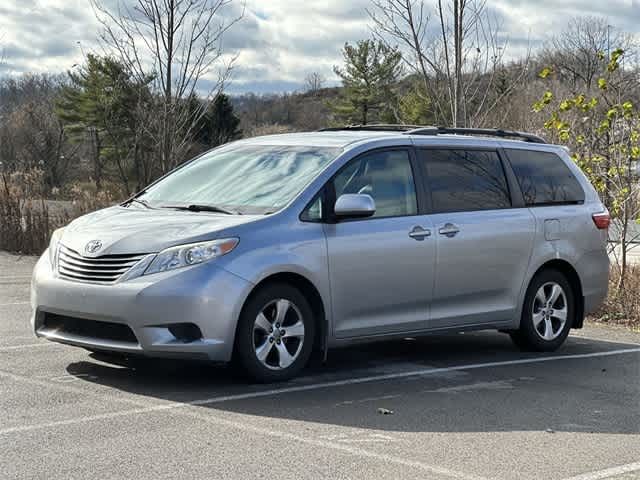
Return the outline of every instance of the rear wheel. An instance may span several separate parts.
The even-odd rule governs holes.
[[[543,351],[553,351],[560,347],[567,338],[575,317],[575,298],[573,290],[566,278],[561,272],[554,270],[544,270],[536,275],[531,282],[526,293],[519,330],[510,333],[511,338],[518,347],[524,350]]]
[[[236,355],[238,363],[252,378],[260,382],[271,382],[288,380],[301,371],[309,360],[315,335],[315,325],[313,312],[306,298],[295,288],[287,284],[272,284],[260,289],[249,300],[243,309],[239,322],[236,338]]]

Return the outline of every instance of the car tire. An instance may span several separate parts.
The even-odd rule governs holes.
[[[515,345],[523,350],[544,352],[556,350],[564,343],[574,322],[576,312],[574,291],[566,277],[560,271],[549,269],[540,272],[534,276],[530,283],[525,296],[519,329],[510,333],[511,338]]]
[[[268,285],[259,289],[247,301],[240,316],[235,341],[235,361],[250,378],[261,383],[267,383],[289,380],[298,374],[307,364],[313,349],[315,332],[315,317],[308,301],[299,290],[289,284],[280,283]]]

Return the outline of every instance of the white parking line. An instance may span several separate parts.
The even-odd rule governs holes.
[[[182,409],[175,413],[200,421],[285,440],[292,441],[349,454],[355,456],[422,470],[431,474],[459,480],[488,480],[483,477],[425,463],[389,454],[382,454],[343,443],[386,442],[396,440],[386,435],[364,433],[362,437],[357,439],[343,440],[339,438],[330,438],[302,436],[276,430],[272,427],[266,428],[257,427],[254,422],[243,422],[226,418],[221,418],[210,411],[205,412]],[[25,383],[81,394],[142,407],[135,409],[96,415],[62,421],[52,422],[32,426],[8,428],[0,431],[0,435],[18,432],[25,432],[50,427],[55,427],[123,417],[132,415],[173,409],[177,405],[173,403],[148,407],[148,402],[129,397],[121,397],[106,395],[69,385],[51,384],[50,382],[0,371],[0,376]],[[232,414],[228,411],[224,416],[236,415],[242,417],[242,414]],[[179,404],[184,407],[190,404]]]
[[[640,348],[635,348],[583,354],[562,355],[473,364],[439,368],[430,368],[405,372],[400,372],[334,381],[272,389],[262,391],[213,397],[185,402],[175,402],[124,411],[51,422],[0,429],[0,435],[78,424],[133,415],[178,409],[193,406],[199,406],[285,394],[367,383],[444,373],[445,372],[491,368],[514,365],[531,364],[544,362],[604,357],[634,353],[640,353]],[[0,376],[12,376],[1,372]]]
[[[297,442],[316,447],[329,449],[379,461],[386,464],[392,464],[424,471],[430,474],[428,478],[433,478],[433,474],[460,480],[486,480],[485,477],[453,470],[443,467],[427,464],[423,462],[385,453],[379,453],[335,441],[326,441],[280,431],[270,428],[257,427],[254,422],[249,423],[230,420],[211,415],[195,414],[195,418],[217,425],[221,425],[262,435],[275,437],[287,441]],[[403,476],[399,473],[398,477]]]
[[[540,357],[465,365],[437,368],[432,368],[363,377],[305,385],[295,386],[250,393],[216,397],[189,402],[190,405],[203,405],[256,398],[275,395],[344,386],[418,376],[424,376],[455,371],[481,369],[495,367],[565,360],[601,357],[633,353],[640,353],[640,348],[634,348],[584,354],[560,355],[544,357]]]
[[[276,430],[272,428],[264,428],[258,427],[253,424],[225,419],[210,414],[204,415],[196,413],[189,415],[190,412],[182,412],[199,420],[216,425],[220,425],[262,435],[274,437],[289,441],[299,442],[305,444],[338,451],[352,455],[377,460],[383,462],[414,468],[438,475],[460,480],[487,480],[482,477],[424,463],[389,454],[382,454],[352,446],[293,434]],[[80,418],[42,424],[42,428],[76,424],[87,422],[112,419],[132,415],[172,409],[171,405],[153,407],[136,409],[120,412],[115,412],[89,416]],[[36,428],[16,427],[0,430],[0,434],[29,431]]]
[[[598,342],[605,343],[615,344],[620,345],[630,345],[628,346],[640,345],[640,342],[636,342],[628,340],[629,339],[620,340],[604,339],[581,334],[574,334],[569,337],[570,340],[581,339]]]
[[[18,302],[4,303],[0,304],[0,307],[8,306],[21,305],[28,305],[31,303],[27,301],[23,301],[25,302]]]
[[[25,277],[0,277],[0,284],[5,285],[22,285],[30,283],[31,279],[31,277],[23,276]]]
[[[640,461],[635,463],[627,464],[598,471],[586,473],[565,479],[563,480],[598,480],[605,479],[629,473],[640,471]]]
[[[52,342],[44,342],[40,343],[28,344],[20,345],[4,346],[0,346],[0,353],[4,351],[18,350],[23,349],[43,347],[52,346],[56,346],[61,345],[53,342]]]
[[[374,452],[349,445],[301,436],[268,428],[257,427],[254,423],[246,423],[218,417],[210,412],[190,411],[183,407],[211,404],[280,394],[402,378],[413,376],[422,376],[450,371],[467,370],[554,361],[602,357],[635,353],[640,353],[640,348],[634,348],[585,354],[563,355],[474,364],[440,368],[434,368],[342,380],[338,381],[288,387],[244,394],[221,396],[187,402],[171,402],[159,405],[145,406],[149,403],[129,398],[112,398],[114,400],[142,407],[123,411],[80,417],[58,421],[0,429],[0,435],[4,435],[119,418],[142,414],[180,409],[181,414],[196,418],[211,423],[283,439],[295,441],[322,448],[332,449],[357,456],[417,469],[441,476],[463,480],[481,480],[481,477],[388,454]],[[570,478],[565,480],[598,480],[640,469],[640,464],[630,464]],[[29,383],[47,384],[54,388],[69,388],[0,371],[0,375]],[[78,391],[85,390],[73,388]]]

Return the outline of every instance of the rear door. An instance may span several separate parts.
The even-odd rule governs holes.
[[[507,172],[511,175],[498,150],[485,149],[439,148],[418,149],[418,160],[431,201],[432,221],[436,243],[435,287],[431,305],[430,328],[495,324],[513,319],[518,309],[520,292],[530,258],[535,231],[535,220],[520,198],[516,202],[512,197]]]

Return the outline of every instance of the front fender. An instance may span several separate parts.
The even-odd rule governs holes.
[[[255,285],[276,274],[291,273],[302,276],[314,286],[321,297],[328,322],[331,310],[329,278],[326,241],[322,225],[318,223],[297,222],[292,225],[284,225],[277,229],[267,229],[244,236],[240,236],[241,240],[239,246],[233,254],[221,258],[220,265],[230,272]],[[246,296],[241,303],[246,302]]]

